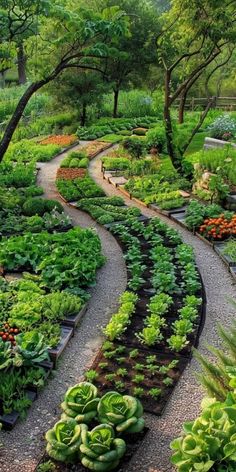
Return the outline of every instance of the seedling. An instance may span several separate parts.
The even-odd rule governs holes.
[[[169,378],[171,377],[166,377],[163,381],[163,383],[167,386],[172,386],[174,382],[173,379]]]
[[[88,380],[90,382],[91,382],[95,381],[98,377],[98,373],[94,370],[90,369],[92,370],[90,370],[85,373],[85,377],[87,381]]]
[[[105,379],[108,381],[113,382],[116,377],[116,374],[115,373],[112,373],[105,375]]]
[[[133,390],[133,394],[136,398],[137,397],[141,398],[144,394],[144,389],[141,387],[135,387]]]
[[[138,371],[140,371],[144,370],[145,366],[143,365],[145,364],[137,363],[134,365],[134,369]]]
[[[102,362],[98,364],[99,368],[103,370],[107,368],[108,367],[108,363],[104,362]]]
[[[116,373],[118,377],[119,376],[123,377],[127,376],[128,372],[127,369],[123,368],[119,368]]]
[[[154,388],[150,389],[148,393],[152,398],[156,400],[161,396],[162,390],[158,388]]]
[[[155,362],[156,362],[157,358],[156,355],[149,355],[148,357],[147,355],[146,362],[152,364]]]
[[[132,382],[139,384],[143,382],[145,378],[146,377],[142,374],[136,374],[132,380]]]
[[[123,364],[126,360],[126,358],[124,357],[120,357],[116,359],[116,360],[118,364]]]
[[[109,341],[105,341],[102,346],[102,351],[105,352],[103,351],[108,351],[112,349],[114,349],[114,345],[113,343]]]
[[[138,357],[139,353],[139,350],[137,349],[133,349],[131,352],[130,350],[129,357],[134,359]]]
[[[123,392],[125,390],[125,386],[124,382],[118,380],[118,381],[115,382],[115,387],[118,391]]]

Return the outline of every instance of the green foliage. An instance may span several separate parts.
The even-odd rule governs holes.
[[[66,200],[70,201],[74,201],[83,198],[97,197],[105,195],[104,191],[88,176],[83,177],[85,178],[77,178],[73,180],[69,180],[57,179],[56,184],[59,192]]]
[[[29,333],[19,334],[16,339],[17,343],[16,354],[18,362],[28,366],[34,365],[46,360],[49,360],[48,348],[45,344],[43,335],[39,333],[33,332],[27,332]]]
[[[89,382],[82,382],[68,389],[65,395],[64,401],[61,405],[63,412],[62,418],[70,417],[75,418],[78,423],[90,423],[95,417],[97,413],[97,407],[99,402],[97,388]]]
[[[171,447],[174,452],[171,459],[172,464],[174,464],[179,472],[209,471],[214,470],[221,471],[225,470],[234,472],[236,465],[236,428],[235,421],[236,413],[235,400],[234,396],[229,396],[227,400],[223,403],[218,402],[214,399],[204,399],[202,403],[202,411],[199,417],[194,421],[185,423],[183,427],[184,429],[182,436],[172,441]]]
[[[166,142],[165,131],[163,126],[159,126],[149,130],[146,135],[147,145],[149,149],[154,148],[152,147],[157,148],[159,153],[163,152],[165,150]]]
[[[61,204],[56,200],[48,200],[41,198],[28,198],[25,202],[23,206],[23,210],[24,214],[28,216],[39,215],[41,216],[50,211],[55,210],[60,213],[64,212],[63,211],[63,208]]]
[[[3,238],[0,244],[0,257],[1,263],[6,269],[11,270],[15,268],[22,268],[29,267],[40,275],[40,279],[51,289],[58,290],[65,288],[72,288],[85,287],[94,282],[96,274],[97,268],[103,264],[104,258],[101,254],[101,245],[99,239],[93,230],[76,228],[65,233],[51,234],[45,232],[38,235],[34,235],[29,233],[19,237]]]
[[[61,420],[55,424],[53,428],[47,432],[45,437],[47,442],[46,450],[49,456],[54,459],[66,463],[72,463],[77,460],[81,443],[81,434],[83,429],[83,425],[79,425],[74,419],[68,419],[66,420]]]
[[[144,421],[142,417],[143,411],[141,403],[135,398],[131,396],[126,395],[122,396],[122,395],[116,392],[107,392],[100,400],[98,406],[98,417],[100,422],[109,424],[115,427],[116,431],[119,432],[136,433],[142,431],[144,427]]]
[[[81,461],[84,466],[90,470],[99,471],[109,471],[115,469],[118,465],[126,450],[126,445],[124,440],[120,438],[115,438],[115,434],[113,428],[107,424],[102,424],[97,426],[90,431],[89,432],[87,426],[82,425],[82,443],[80,447],[81,455]]]
[[[52,144],[44,145],[38,144],[30,140],[25,139],[10,145],[10,146],[3,159],[8,162],[13,161],[20,163],[35,162],[39,161],[44,162],[50,161],[60,150],[60,146]]]
[[[107,325],[103,330],[105,335],[107,336],[108,340],[112,341],[120,336],[126,329],[130,319],[135,310],[135,306],[138,299],[137,295],[130,292],[124,292],[120,298],[121,305],[117,313],[113,315],[111,319]]]
[[[146,143],[140,139],[134,137],[134,138],[131,137],[126,139],[123,142],[124,149],[126,149],[134,159],[138,159],[142,157],[145,153],[146,149]]]

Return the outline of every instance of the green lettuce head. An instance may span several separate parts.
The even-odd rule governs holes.
[[[62,420],[56,423],[53,428],[49,430],[46,434],[47,445],[46,450],[49,456],[55,460],[67,463],[73,463],[78,461],[79,457],[79,450],[81,443],[81,425],[77,424],[76,420],[72,419],[67,420]]]
[[[125,441],[119,438],[115,439],[115,434],[112,426],[105,424],[101,424],[89,432],[87,426],[83,425],[81,437],[82,439],[82,443],[80,447],[81,455],[81,461],[84,466],[91,470],[104,472],[112,470],[118,466],[121,457],[125,454],[126,448]]]
[[[62,414],[62,418],[70,417],[75,418],[78,423],[89,423],[97,414],[97,407],[99,400],[97,397],[97,388],[92,384],[88,382],[82,382],[70,388],[69,388],[65,395],[64,401],[61,406],[65,414]]]
[[[144,420],[142,417],[143,413],[143,408],[141,402],[137,399],[131,396],[126,395],[122,396],[122,395],[116,392],[108,392],[103,396],[99,402],[98,407],[98,418],[101,423],[107,423],[111,425],[115,426],[117,431],[120,432],[136,433],[142,431],[145,425]]]

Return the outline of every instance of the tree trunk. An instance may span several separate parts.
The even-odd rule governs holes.
[[[27,79],[26,76],[26,56],[24,52],[24,47],[23,42],[21,42],[18,47],[17,56],[18,78],[18,81],[19,85],[25,84]]]
[[[177,157],[173,140],[173,132],[171,116],[170,111],[170,84],[171,76],[170,71],[166,70],[165,73],[165,95],[164,114],[164,118],[165,130],[167,145],[167,150],[173,165],[174,166],[176,170],[181,171],[181,159]]]
[[[83,103],[82,107],[82,111],[80,119],[80,124],[83,128],[85,126],[87,115],[87,105],[84,101]]]
[[[195,135],[197,133],[205,119],[210,109],[211,108],[213,107],[216,99],[215,97],[211,98],[210,98],[207,105],[205,109],[201,115],[199,121],[194,129],[187,142],[184,146],[183,149],[183,154],[187,149]]]
[[[113,114],[113,118],[117,118],[118,108],[118,101],[119,93],[119,89],[115,89],[117,90],[114,90],[114,99]]]
[[[18,103],[18,104],[7,126],[0,144],[0,163],[2,160],[4,155],[7,150],[15,130],[22,116],[26,106],[32,95],[48,81],[42,80],[30,85],[25,92]]]
[[[185,107],[187,96],[187,90],[184,90],[182,94],[181,95],[179,107],[178,120],[179,124],[183,124],[184,122],[184,115]]]
[[[3,70],[5,71],[0,72],[0,88],[5,88],[5,72],[7,71]]]

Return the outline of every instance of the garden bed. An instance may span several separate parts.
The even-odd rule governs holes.
[[[122,438],[125,440],[127,448],[124,456],[120,461],[119,465],[114,469],[113,468],[114,472],[126,472],[129,464],[134,454],[138,451],[141,446],[142,448],[142,443],[149,430],[146,426],[143,431],[139,433],[133,434],[122,434]],[[33,472],[37,472],[39,466],[42,465],[48,461],[51,461],[55,466],[54,472],[86,472],[89,470],[80,463],[76,464],[66,464],[63,462],[59,462],[52,459],[45,453],[43,457],[37,465]]]

